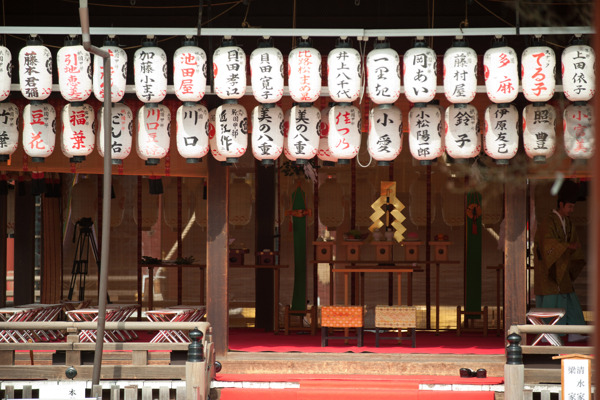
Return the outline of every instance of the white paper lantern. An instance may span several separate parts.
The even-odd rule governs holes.
[[[121,165],[123,160],[128,157],[131,152],[133,135],[133,115],[131,109],[126,105],[122,103],[117,103],[112,105],[111,110],[111,162],[115,165]],[[98,113],[99,128],[97,138],[97,146],[100,155],[104,158],[104,107],[101,107]]]
[[[217,48],[213,55],[213,66],[214,86],[215,92],[220,99],[239,99],[245,95],[246,87],[246,57],[244,52],[240,47],[236,46],[232,40],[222,42],[222,47]]]
[[[153,41],[147,40],[142,43],[142,47],[137,50],[134,54],[134,77],[136,94],[139,100],[145,103],[157,103],[161,101],[165,98],[167,90],[167,57],[164,50],[156,46]]]
[[[370,110],[369,119],[368,151],[378,165],[382,166],[389,165],[400,153],[402,149],[402,115],[400,109],[394,106],[388,104],[375,107]]]
[[[12,56],[10,50],[4,46],[0,46],[0,101],[5,100],[10,95],[10,91],[12,72]]]
[[[257,105],[253,110],[251,115],[252,121],[252,136],[251,141],[253,154],[256,159],[261,161],[261,165],[273,165],[275,160],[280,156],[283,150],[284,134],[284,115],[281,108],[273,104]]]
[[[206,155],[210,149],[209,144],[209,114],[207,109],[202,105],[193,103],[189,104],[184,103],[178,109],[176,113],[176,121],[177,125],[176,138],[177,149],[180,155],[185,158],[187,163],[195,163],[200,162],[200,159]]]
[[[83,48],[78,39],[67,39],[57,53],[57,60],[59,87],[62,97],[69,102],[81,102],[87,100],[92,92],[92,72],[91,57],[89,52]]]
[[[508,164],[508,160],[512,159],[517,154],[519,143],[519,113],[515,106],[511,104],[493,104],[488,106],[485,112],[484,147],[485,153],[492,158],[495,159],[497,164]]]
[[[42,102],[34,101],[24,107],[23,114],[23,131],[22,140],[23,148],[26,154],[31,157],[33,162],[44,162],[45,158],[51,155],[55,147],[56,137],[56,111],[52,105]]]
[[[204,97],[206,89],[207,71],[207,57],[205,51],[196,45],[196,42],[192,40],[185,40],[182,47],[178,48],[173,55],[173,81],[175,94],[180,101],[189,102],[198,102]]]
[[[257,49],[252,52],[250,56],[251,84],[254,97],[258,102],[266,104],[271,103],[276,103],[282,98],[284,89],[284,74],[283,55],[278,49],[272,46],[272,42],[268,41],[261,41]]]
[[[329,112],[331,107],[334,103],[330,103],[330,105],[321,110],[321,122],[319,132],[319,147],[317,155],[318,159],[322,160],[324,166],[333,166],[337,162],[337,158],[333,156],[329,147],[328,138],[330,128],[329,123]]]
[[[297,48],[291,51],[288,58],[288,86],[290,95],[294,102],[314,102],[319,98],[321,91],[321,54],[314,48],[310,47],[309,42],[301,41]]]
[[[234,101],[230,102],[226,101],[226,103],[218,107],[216,113],[216,142],[219,153],[226,157],[226,161],[230,163],[234,163],[238,162],[238,158],[242,156],[246,151],[248,146],[248,117],[245,108]]]
[[[567,99],[573,102],[578,101],[587,101],[591,100],[595,93],[595,53],[592,47],[585,44],[580,40],[563,50],[561,58],[562,68],[562,81],[564,94]]]
[[[409,146],[412,156],[423,165],[430,165],[432,160],[436,159],[442,155],[444,151],[444,143],[442,133],[442,108],[438,105],[430,103],[426,105],[422,103],[414,106],[409,112],[408,118],[409,126]]]
[[[398,53],[394,50],[390,48],[389,42],[377,42],[374,49],[368,53],[366,62],[367,78],[367,92],[372,101],[377,104],[392,104],[399,99],[401,88],[400,65],[400,59]]]
[[[337,158],[339,164],[348,164],[349,160],[357,155],[361,144],[361,115],[360,111],[357,107],[346,104],[338,104],[330,108],[329,115],[329,128],[328,142],[332,155]]]
[[[548,101],[553,97],[555,89],[556,58],[554,52],[550,47],[541,45],[525,48],[522,54],[521,59],[522,85],[524,97],[531,102],[544,102]]]
[[[487,94],[490,100],[495,103],[510,103],[516,99],[519,89],[518,60],[516,52],[510,47],[506,46],[504,42],[500,41],[495,43],[496,47],[487,50],[484,55],[484,74]]]
[[[0,102],[0,162],[9,160],[10,156],[15,152],[18,147],[19,133],[19,110],[16,105],[8,102]]]
[[[160,159],[165,157],[169,151],[170,145],[170,135],[171,115],[168,107],[161,104],[147,104],[139,109],[137,117],[138,124],[137,149],[141,158],[145,160],[147,165],[157,165]]]
[[[467,104],[455,104],[447,108],[445,114],[445,130],[444,141],[447,154],[455,159],[465,159],[472,158],[480,154],[481,146],[481,140],[479,130],[478,114],[477,110],[473,105]]]
[[[304,164],[318,153],[319,137],[319,132],[321,121],[321,115],[319,109],[309,105],[301,104],[292,107],[289,119],[289,125],[288,140],[286,144],[288,151],[295,160],[297,164]]]
[[[286,110],[284,114],[284,129],[283,152],[286,158],[291,161],[296,161],[296,158],[289,152],[287,142],[288,144],[288,138],[290,130],[290,122],[291,108],[287,110]]]
[[[523,115],[523,140],[526,153],[535,163],[543,163],[554,154],[556,146],[556,112],[553,106],[545,103],[528,104],[523,110],[522,117]]]
[[[435,97],[437,85],[437,60],[435,52],[430,48],[426,47],[425,41],[417,41],[414,47],[406,51],[403,58],[403,75],[405,94],[406,98],[411,102],[416,103],[426,103],[430,101]]]
[[[216,140],[217,139],[216,132],[216,113],[217,109],[215,108],[209,111],[209,132],[208,130],[210,152],[217,161],[227,164],[226,161],[226,157],[219,152]]]
[[[444,65],[443,74],[444,90],[446,98],[452,103],[469,103],[475,98],[477,85],[477,53],[471,48],[467,47],[467,43],[463,40],[456,40],[451,47],[445,52],[443,61]]]
[[[70,162],[80,162],[84,161],[87,155],[91,154],[95,147],[95,135],[94,131],[95,125],[95,116],[93,108],[89,104],[81,103],[69,103],[64,106],[61,114],[62,124],[62,136],[61,147],[64,155],[70,158]]]
[[[577,102],[566,107],[563,114],[564,142],[566,152],[569,157],[573,159],[589,159],[593,156],[595,144],[594,133],[593,107],[588,104],[583,102]]]
[[[43,46],[41,41],[37,39],[33,39],[26,42],[26,46],[21,49],[19,53],[19,81],[22,95],[28,100],[32,101],[39,100],[44,100],[48,98],[52,92],[52,56],[50,51],[47,47]]]
[[[121,101],[125,93],[127,73],[127,64],[128,58],[125,50],[121,49],[115,40],[107,39],[101,50],[108,52],[110,56],[111,70],[111,102],[114,103]],[[96,98],[100,101],[104,101],[104,59],[98,55],[94,55],[93,86],[93,91]]]
[[[356,49],[350,47],[350,41],[340,41],[333,50],[331,50],[327,58],[328,86],[330,98],[335,102],[352,102],[358,98],[360,93],[362,74],[361,55]]]

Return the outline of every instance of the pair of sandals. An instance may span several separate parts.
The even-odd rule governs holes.
[[[476,371],[474,371],[468,368],[460,368],[460,377],[463,378],[477,377],[478,378],[485,378],[487,377],[487,373],[486,369],[481,368]]]

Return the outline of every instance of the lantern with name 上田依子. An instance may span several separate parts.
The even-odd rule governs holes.
[[[327,80],[330,98],[335,102],[351,103],[359,97],[361,87],[362,71],[361,57],[359,52],[355,49],[351,47],[351,42],[346,38],[337,40],[336,46],[329,54],[327,60],[327,70],[328,80]]]
[[[332,155],[337,158],[339,164],[348,164],[350,159],[354,158],[358,153],[361,143],[361,114],[358,108],[348,103],[339,103],[332,106],[329,112],[329,129],[328,142]]]
[[[146,104],[138,110],[137,120],[138,130],[136,148],[139,156],[145,161],[146,165],[156,165],[168,154],[170,147],[170,136],[171,114],[168,108],[161,104]]]
[[[540,39],[536,39],[531,47],[526,48],[523,52],[521,58],[522,87],[524,97],[531,102],[547,102],[553,97],[555,89],[556,57],[554,51],[543,43]]]
[[[101,50],[108,52],[110,56],[111,70],[111,102],[114,103],[121,101],[125,94],[127,73],[127,63],[128,59],[127,54],[123,49],[118,46],[118,42],[113,38],[109,38],[105,40]],[[93,67],[93,91],[96,98],[100,101],[104,101],[104,59],[98,55],[94,55]]]
[[[595,53],[593,48],[585,44],[584,40],[580,37],[575,37],[571,42],[569,46],[563,50],[561,58],[562,81],[564,94],[569,101],[588,101],[593,98],[595,91]]]
[[[321,122],[319,132],[319,147],[317,155],[318,159],[322,161],[324,166],[333,166],[337,162],[337,158],[333,156],[329,148],[328,137],[330,127],[329,126],[329,116],[328,114],[331,107],[334,103],[330,103],[328,106],[321,110]]]
[[[593,110],[592,106],[585,102],[575,102],[565,108],[563,115],[564,135],[564,143],[566,152],[569,157],[576,160],[583,159],[589,159],[593,156],[595,146],[594,129]]]
[[[176,116],[176,142],[178,153],[185,159],[187,163],[198,163],[202,157],[206,155],[210,149],[208,133],[209,129],[209,118],[207,108],[202,105],[191,102],[185,102],[177,109]]]
[[[44,162],[45,158],[51,155],[55,147],[56,139],[56,112],[53,106],[45,102],[33,101],[24,107],[23,114],[23,129],[22,142],[25,153],[30,156],[33,162]]]
[[[417,39],[413,48],[406,51],[403,58],[403,75],[405,95],[408,100],[413,103],[427,103],[435,98],[437,86],[437,60],[435,51],[427,46],[424,40]]]
[[[62,124],[62,136],[61,147],[64,155],[69,158],[71,163],[76,163],[84,161],[87,155],[91,154],[95,147],[95,115],[92,106],[88,104],[77,102],[65,104],[61,114]]]
[[[289,127],[287,145],[287,150],[294,159],[296,164],[305,164],[317,154],[319,142],[319,132],[321,120],[321,116],[320,111],[309,103],[301,103],[292,107],[289,119]]]
[[[0,102],[0,115],[4,118],[0,118],[0,162],[8,161],[10,157],[16,150],[18,148],[19,132],[18,126],[19,122],[19,110],[16,105],[7,101]]]
[[[436,159],[442,155],[444,151],[444,143],[442,134],[443,116],[443,110],[435,100],[429,104],[421,103],[417,103],[409,112],[408,118],[409,128],[409,146],[411,154],[416,160],[419,160],[421,165],[431,165],[432,161]]]
[[[290,53],[288,59],[288,84],[290,96],[294,102],[314,102],[319,98],[321,91],[321,55],[317,49],[310,47],[309,41],[303,38],[299,43],[297,48],[293,49]]]
[[[226,158],[227,163],[236,163],[241,156],[246,152],[248,144],[248,118],[247,113],[244,107],[238,104],[236,100],[226,100],[225,103],[218,107],[215,115],[216,121],[216,142],[219,153]]]
[[[453,158],[459,160],[463,160],[475,157],[480,154],[481,146],[481,139],[479,129],[478,113],[476,108],[472,105],[468,104],[454,104],[447,108],[445,114],[445,128],[444,143],[447,154]]]
[[[0,46],[0,101],[6,100],[10,94],[10,88],[12,80],[12,56],[10,50],[4,46]]]
[[[493,104],[487,107],[485,114],[484,145],[484,149],[486,154],[495,160],[497,164],[506,164],[517,154],[519,143],[519,113],[515,106],[511,104],[502,103],[504,104]]]
[[[19,81],[22,95],[29,101],[39,101],[47,99],[52,92],[52,56],[50,50],[46,47],[42,45],[42,41],[38,37],[27,39],[26,46],[21,49],[19,53]]]
[[[88,99],[92,92],[92,70],[91,57],[89,52],[83,48],[78,38],[72,37],[64,41],[64,46],[59,49],[57,53],[57,65],[59,86],[62,97],[69,102],[82,102]]]
[[[390,47],[390,42],[381,40],[375,43],[373,50],[368,53],[366,61],[367,81],[367,92],[371,100],[377,104],[392,104],[398,100],[401,91],[400,60],[398,53]]]
[[[535,163],[545,163],[547,158],[551,157],[554,153],[556,148],[556,111],[552,105],[545,103],[535,103],[527,105],[522,111],[523,137],[524,148],[528,157],[532,158]]]
[[[232,100],[239,99],[245,95],[246,87],[246,56],[244,52],[240,47],[236,45],[234,40],[230,38],[224,38],[221,44],[221,47],[217,48],[213,54],[213,66],[214,88],[215,92],[219,98],[226,100]]]
[[[250,56],[251,84],[253,94],[255,99],[260,103],[266,104],[278,102],[283,97],[284,87],[284,69],[283,56],[281,52],[273,46],[273,42],[269,38],[259,42],[258,48],[253,51]]]
[[[368,151],[372,158],[377,161],[377,165],[384,166],[389,165],[400,153],[402,149],[402,115],[400,109],[390,104],[385,104],[374,107],[370,110],[369,117]]]
[[[131,152],[133,140],[133,114],[130,108],[126,105],[122,103],[114,103],[111,108],[111,162],[115,165],[121,165],[124,159],[128,157]],[[104,158],[104,107],[102,106],[99,111],[97,117],[99,128],[97,138],[97,145],[99,154]]]
[[[173,56],[173,85],[175,94],[178,99],[183,102],[198,102],[204,97],[206,89],[207,73],[207,57],[205,51],[197,46],[196,41],[190,38],[186,38],[183,42],[183,46],[177,49]]]
[[[452,103],[469,103],[475,98],[477,85],[477,54],[472,48],[468,47],[466,40],[462,38],[458,38],[453,41],[452,46],[445,52],[443,60],[443,78],[445,97]]]
[[[135,88],[136,94],[139,100],[145,103],[158,103],[165,98],[167,90],[167,57],[164,50],[156,46],[155,41],[150,38],[148,38],[142,42],[142,47],[137,50],[134,54],[134,72]]]
[[[283,144],[284,138],[283,134],[284,126],[284,116],[281,108],[272,103],[258,104],[253,110],[251,114],[252,126],[252,138],[251,136],[252,151],[255,158],[260,161],[262,165],[273,165],[275,160],[280,156],[283,150]]]
[[[484,75],[487,94],[489,99],[495,103],[510,103],[515,100],[518,94],[519,88],[518,59],[516,52],[506,44],[505,38],[497,38],[492,45],[493,47],[487,50],[484,55]]]

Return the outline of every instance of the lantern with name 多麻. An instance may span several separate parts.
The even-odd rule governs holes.
[[[22,140],[23,148],[26,154],[31,157],[33,162],[44,162],[44,159],[51,155],[55,148],[56,136],[56,112],[53,106],[45,102],[33,101],[24,107],[23,114],[23,131]]]
[[[327,60],[328,86],[330,98],[335,102],[344,102],[348,103],[352,102],[358,98],[360,93],[362,74],[361,56],[357,50],[351,47],[351,42],[347,39],[338,39],[336,46],[329,54]]]
[[[126,105],[122,103],[117,103],[112,105],[111,114],[112,121],[111,126],[111,162],[115,165],[121,165],[123,160],[128,157],[131,152],[133,140],[133,114],[130,108]],[[99,126],[97,138],[97,145],[99,154],[104,158],[104,109],[102,106],[98,113],[98,124]]]
[[[183,43],[183,47],[178,48],[173,55],[173,75],[174,91],[177,98],[183,102],[198,102],[204,97],[206,89],[207,71],[207,57],[205,51],[197,46],[196,41],[186,37]]]
[[[125,94],[127,73],[127,63],[128,59],[127,54],[123,49],[119,47],[117,41],[112,38],[108,38],[104,43],[100,50],[108,52],[110,56],[111,68],[111,102],[114,103],[121,101]],[[93,68],[93,91],[96,98],[100,101],[104,101],[104,59],[98,55],[94,55]]]
[[[594,129],[593,110],[592,106],[584,102],[575,102],[565,108],[563,115],[564,135],[564,143],[566,152],[569,157],[576,160],[581,159],[589,159],[593,156],[595,146]]]
[[[562,81],[564,94],[569,101],[588,101],[592,99],[595,93],[595,53],[593,48],[589,46],[580,38],[575,38],[568,47],[563,50],[561,58]]]
[[[487,50],[484,55],[484,75],[487,94],[490,100],[495,103],[510,103],[515,100],[518,94],[519,88],[518,59],[516,52],[512,48],[507,46],[505,39],[501,38],[494,41],[492,48]]]
[[[380,105],[371,109],[369,115],[369,121],[368,150],[369,154],[376,160],[378,165],[383,166],[389,165],[400,153],[402,149],[402,115],[400,109],[389,104]]]
[[[15,152],[18,147],[19,133],[19,109],[15,104],[5,101],[0,103],[0,123],[0,162],[8,161],[11,155]]]
[[[26,41],[26,46],[21,49],[19,53],[19,81],[22,95],[29,101],[39,101],[47,99],[52,92],[52,56],[50,50],[46,47],[42,45],[42,41],[37,38],[32,38]]]
[[[214,87],[215,92],[219,98],[226,100],[235,99],[239,99],[245,95],[246,87],[246,56],[244,52],[240,47],[235,45],[235,41],[230,38],[222,40],[221,47],[217,48],[213,54],[213,65]]]
[[[413,158],[420,161],[420,165],[431,165],[432,161],[436,159],[442,155],[444,151],[444,143],[442,133],[442,126],[443,110],[439,105],[432,103],[427,104],[423,103],[416,104],[409,112],[408,118],[409,126],[409,147]]]
[[[290,52],[288,59],[288,84],[290,96],[294,102],[314,102],[319,98],[321,91],[321,56],[318,50],[311,47],[306,38],[299,42],[298,47]]]
[[[317,155],[318,159],[322,161],[324,166],[334,166],[337,161],[337,158],[333,156],[329,147],[328,138],[330,126],[329,125],[329,111],[331,107],[334,103],[330,103],[328,106],[321,110],[321,122],[319,132],[319,147]]]
[[[424,40],[417,40],[414,47],[406,51],[403,58],[403,75],[405,94],[406,98],[411,102],[416,103],[427,103],[435,98],[437,86],[437,58],[434,50],[427,47]]]
[[[259,43],[258,48],[253,51],[250,56],[251,81],[251,85],[254,97],[260,103],[266,104],[271,103],[276,103],[282,98],[284,90],[284,72],[283,55],[277,48],[273,47],[273,40],[264,40]]]
[[[379,41],[375,43],[374,50],[368,53],[366,61],[367,81],[367,92],[371,100],[377,104],[392,104],[399,99],[401,88],[400,65],[400,59],[398,54],[395,50],[390,48],[390,44],[386,41]]]
[[[522,84],[523,94],[526,99],[531,102],[547,102],[553,97],[555,89],[556,57],[554,51],[549,47],[543,44],[540,40],[536,40],[533,46],[525,49],[522,54],[521,59]]]
[[[493,104],[488,106],[485,112],[484,147],[485,153],[496,161],[497,164],[505,164],[517,154],[519,142],[519,114],[515,106],[511,104]]]
[[[554,153],[556,148],[556,111],[552,105],[545,103],[536,103],[527,105],[522,111],[523,137],[524,148],[528,157],[532,158],[535,163],[545,163],[547,158],[551,157]]]
[[[445,128],[444,143],[447,154],[453,158],[459,160],[469,159],[479,155],[481,148],[481,139],[479,129],[478,114],[477,110],[473,105],[467,104],[454,104],[447,108],[445,114]]]
[[[64,46],[59,49],[57,53],[57,60],[59,87],[62,97],[69,102],[82,102],[88,99],[92,92],[92,67],[90,54],[80,43],[79,39],[72,37],[64,41]]]
[[[226,102],[217,108],[216,115],[216,142],[219,153],[225,157],[228,163],[236,163],[241,156],[246,152],[248,144],[248,117],[245,108],[239,104],[234,100],[226,100]]]
[[[138,110],[137,121],[138,128],[137,143],[136,148],[140,157],[145,161],[146,165],[157,165],[161,159],[165,157],[169,151],[170,145],[170,136],[171,114],[168,108],[161,104],[146,104]]]
[[[224,164],[228,164],[226,161],[226,157],[219,152],[216,140],[217,139],[216,132],[216,113],[217,109],[215,108],[209,111],[209,128],[208,132],[210,152],[215,159],[216,160]]]
[[[317,154],[319,142],[319,132],[321,121],[321,116],[320,111],[309,103],[301,103],[292,107],[289,119],[289,128],[287,144],[287,149],[290,154],[295,160],[296,164],[305,164]]]
[[[467,42],[461,38],[457,38],[449,49],[445,52],[443,60],[443,80],[445,96],[452,103],[469,103],[475,98],[477,85],[477,55],[474,49],[467,47]]]
[[[87,155],[91,154],[95,147],[95,135],[94,131],[95,125],[95,116],[94,111],[91,105],[77,102],[65,104],[61,115],[62,123],[62,136],[61,147],[64,155],[70,158],[70,162],[75,163],[84,161]]]
[[[165,98],[167,90],[167,57],[164,50],[156,46],[155,42],[148,38],[142,42],[142,47],[137,50],[134,54],[134,77],[136,94],[139,100],[145,103],[158,103]]]
[[[350,159],[354,158],[358,153],[361,143],[361,114],[358,108],[347,103],[340,103],[331,107],[329,114],[329,128],[328,142],[332,155],[337,158],[339,164],[348,164]]]
[[[185,158],[187,163],[196,163],[209,152],[209,121],[208,110],[202,105],[190,102],[185,102],[178,109],[176,113],[176,121],[177,125],[176,138],[177,149],[180,155]]]
[[[252,134],[251,141],[253,154],[256,159],[260,161],[262,165],[273,165],[275,160],[280,156],[283,150],[283,144],[284,138],[283,134],[284,128],[284,116],[281,108],[272,103],[260,104],[254,108],[251,115],[252,123]]]
[[[12,56],[10,50],[4,46],[0,46],[0,101],[6,100],[10,94],[10,90],[12,75]]]

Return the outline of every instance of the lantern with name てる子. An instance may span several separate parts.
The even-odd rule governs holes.
[[[540,40],[536,40],[533,46],[525,49],[522,54],[521,58],[522,86],[524,97],[531,102],[547,102],[553,97],[555,89],[556,57],[554,51],[549,47],[543,44]]]
[[[589,159],[593,156],[595,146],[594,129],[593,110],[592,106],[585,102],[575,102],[565,108],[563,115],[564,135],[564,143],[566,152],[569,157],[573,159]]]
[[[168,108],[161,104],[146,104],[138,110],[137,121],[138,131],[136,148],[139,156],[145,161],[146,165],[157,165],[161,159],[165,157],[169,151],[170,147],[170,136],[171,114]]]
[[[403,75],[405,94],[406,98],[411,102],[416,103],[427,103],[435,98],[437,86],[437,58],[434,50],[427,47],[425,41],[418,39],[415,43],[414,47],[406,51],[403,58]]]
[[[564,94],[569,101],[588,101],[592,99],[595,93],[595,53],[593,48],[589,46],[580,38],[574,38],[569,46],[563,50],[561,58],[562,81]]]
[[[10,88],[12,80],[12,56],[10,50],[4,46],[0,46],[0,101],[6,100],[10,94]]]
[[[329,147],[328,138],[330,126],[329,125],[329,111],[331,107],[334,103],[330,103],[328,106],[321,110],[321,122],[319,132],[319,147],[318,151],[317,156],[319,160],[323,161],[323,166],[334,166],[337,161],[337,158],[333,156]]]
[[[28,100],[33,101],[39,101],[47,99],[52,92],[52,56],[50,50],[46,47],[42,45],[42,41],[36,37],[27,40],[26,46],[21,49],[19,53],[19,81],[22,95]]]
[[[69,102],[82,102],[88,99],[92,92],[92,70],[91,57],[89,52],[83,48],[78,39],[72,37],[64,41],[64,46],[59,49],[57,53],[57,60],[59,87],[62,97]]]
[[[516,52],[506,44],[505,38],[501,38],[494,41],[493,47],[487,50],[484,55],[484,75],[487,94],[489,99],[495,103],[510,103],[515,100],[518,94],[519,88],[518,59]]]
[[[252,134],[251,141],[253,154],[256,159],[260,161],[262,165],[273,165],[275,160],[280,156],[283,150],[283,146],[284,138],[283,134],[284,128],[284,115],[281,108],[272,103],[260,104],[254,108],[251,114],[252,124]]]
[[[388,41],[377,41],[372,51],[368,53],[366,62],[367,80],[367,92],[371,100],[377,104],[392,104],[398,100],[401,91],[400,60],[398,53],[393,49],[391,49]]]
[[[444,143],[442,133],[442,126],[443,110],[435,100],[429,104],[421,103],[416,104],[409,112],[408,118],[409,126],[409,146],[411,154],[416,160],[419,160],[421,165],[431,165],[432,161],[436,159],[442,155],[444,151]]]
[[[128,157],[131,152],[133,140],[133,114],[130,108],[126,105],[122,103],[114,103],[111,108],[111,162],[115,165],[121,165],[123,160]],[[97,138],[97,145],[99,154],[104,158],[104,107],[101,107],[98,113],[99,128]]]
[[[329,128],[328,142],[332,155],[337,158],[339,164],[348,164],[350,159],[354,158],[358,153],[361,143],[361,114],[358,108],[347,103],[340,103],[332,106],[329,112]]]
[[[186,38],[183,43],[183,47],[178,48],[173,55],[173,75],[174,91],[177,98],[183,102],[198,102],[204,97],[206,89],[207,71],[207,57],[205,51],[197,46],[196,41],[190,38]]]
[[[522,111],[523,137],[524,148],[528,157],[532,158],[535,163],[545,163],[547,158],[551,157],[554,153],[556,148],[556,111],[552,105],[545,103],[536,103],[527,105]]]
[[[253,51],[250,56],[251,81],[251,85],[254,97],[260,103],[266,104],[271,103],[276,103],[282,98],[284,90],[284,72],[283,55],[277,48],[273,47],[273,43],[270,39],[259,42],[258,48]]]
[[[235,45],[235,41],[230,38],[224,38],[221,44],[221,47],[217,48],[213,54],[213,66],[214,88],[215,92],[219,98],[226,100],[239,99],[245,95],[246,87],[246,56],[243,50],[239,46]]]
[[[56,112],[53,106],[45,102],[33,101],[24,107],[23,114],[23,131],[22,140],[23,148],[26,154],[31,157],[33,162],[44,162],[45,158],[51,155],[55,147],[56,137]]]
[[[380,105],[371,109],[369,115],[369,120],[368,151],[378,165],[383,166],[389,165],[400,153],[402,149],[402,115],[400,109],[389,104]]]
[[[517,154],[519,142],[519,113],[514,105],[506,104],[493,104],[487,107],[485,114],[484,145],[485,153],[492,158],[495,159],[497,164],[505,164]]]
[[[134,54],[134,77],[136,94],[139,100],[145,103],[158,103],[165,98],[167,90],[167,57],[164,50],[156,46],[155,42],[152,39],[148,38],[142,42],[142,47],[137,50]]]
[[[226,158],[227,163],[236,163],[241,156],[246,152],[248,144],[248,117],[245,108],[239,104],[234,100],[226,100],[225,103],[218,107],[215,115],[216,121],[216,142],[219,153]]]
[[[70,162],[75,163],[84,161],[87,155],[91,154],[95,147],[95,135],[94,131],[95,125],[95,116],[94,111],[91,105],[77,102],[65,104],[61,115],[62,123],[62,136],[61,147],[64,155],[70,158]]]
[[[8,161],[11,155],[15,152],[18,147],[19,132],[18,128],[19,118],[19,109],[15,104],[5,101],[0,102],[0,162]]]
[[[319,142],[319,132],[321,121],[321,116],[320,111],[309,103],[301,103],[292,107],[289,119],[289,124],[288,139],[286,144],[288,152],[295,160],[296,164],[305,164],[317,154]]]
[[[185,102],[177,109],[176,116],[176,124],[177,128],[176,135],[176,141],[177,149],[180,155],[185,158],[187,163],[196,163],[207,154],[210,148],[209,143],[209,114],[207,108],[200,104],[189,102]]]
[[[304,39],[299,42],[298,47],[290,52],[288,59],[288,85],[290,95],[294,102],[314,102],[319,98],[321,91],[321,56],[318,50],[311,47],[307,39]]]
[[[454,104],[447,108],[445,114],[445,128],[444,143],[447,154],[453,158],[459,160],[469,159],[479,155],[481,148],[481,139],[479,129],[478,114],[477,110],[473,105],[467,104]]]
[[[104,43],[100,50],[108,52],[110,56],[111,70],[111,102],[114,103],[121,101],[125,94],[127,73],[127,64],[128,58],[125,50],[119,47],[117,41],[112,38],[108,38]],[[93,67],[93,91],[96,98],[100,101],[104,101],[104,59],[98,55],[94,55]]]
[[[338,39],[336,46],[329,54],[327,59],[328,85],[330,98],[335,102],[344,102],[348,103],[352,102],[358,98],[360,93],[362,73],[361,57],[359,52],[351,46],[349,39]]]
[[[477,55],[474,49],[467,47],[467,42],[460,37],[453,41],[452,47],[445,52],[443,60],[443,78],[445,97],[452,103],[469,103],[475,98],[477,85]]]

